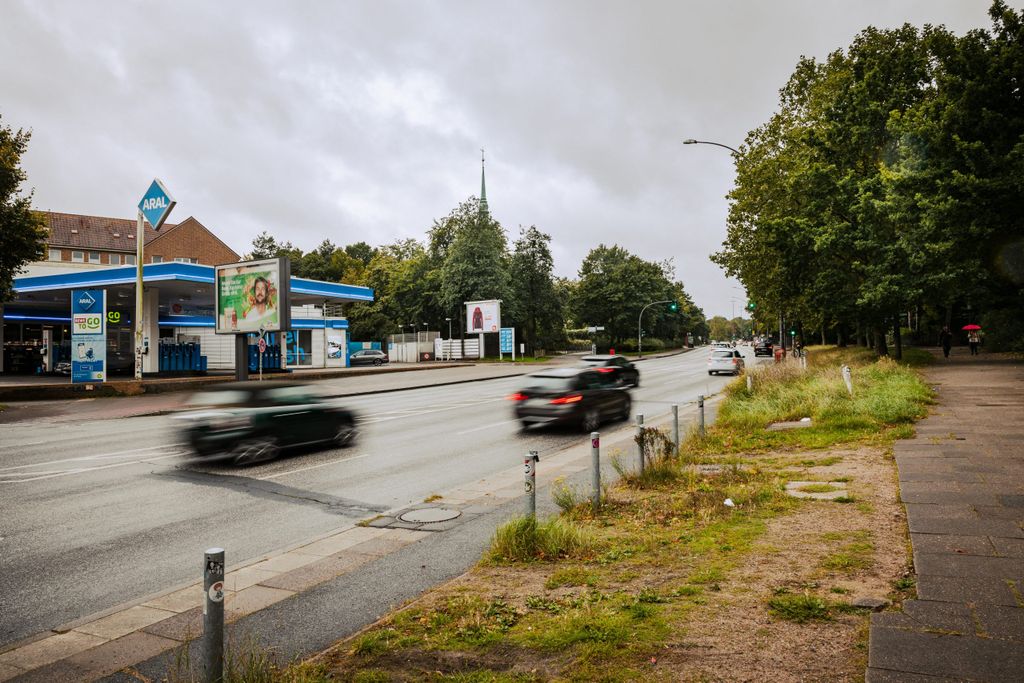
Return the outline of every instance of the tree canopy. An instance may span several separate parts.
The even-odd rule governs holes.
[[[41,217],[31,211],[31,193],[23,194],[20,187],[27,177],[20,165],[21,158],[27,149],[31,134],[20,129],[16,131],[0,123],[0,303],[11,297],[13,279],[22,266],[43,256],[46,236],[46,231]]]

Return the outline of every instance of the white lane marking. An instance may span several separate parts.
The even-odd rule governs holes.
[[[292,470],[289,470],[262,477],[257,477],[256,480],[267,480],[298,473],[331,465],[344,464],[359,459],[370,457],[371,454],[362,454],[357,456],[339,460],[335,460]]]
[[[461,431],[454,433],[457,435],[464,435],[478,431],[490,429],[518,421],[515,419],[510,419],[466,430]]]
[[[182,442],[149,447],[107,453],[82,456],[22,465],[0,468],[0,472],[7,472],[15,470],[26,469],[64,463],[109,459],[120,457],[130,457],[136,454],[141,454],[150,451],[172,448],[184,445]]]
[[[0,474],[0,484],[9,484],[22,483],[93,472],[113,468],[137,464],[149,464],[155,461],[180,456],[187,453],[182,451],[161,456],[149,457],[142,459],[91,467],[75,468],[54,473],[48,473],[41,476],[29,476],[29,478],[23,478],[7,480],[2,477],[34,475],[39,474],[35,472],[27,473],[20,473]]]
[[[372,424],[387,421],[430,414],[458,409],[505,400],[504,398],[494,398],[488,399],[480,400],[465,404],[450,405],[445,407],[429,409],[389,416],[368,418],[360,421],[361,424]]]

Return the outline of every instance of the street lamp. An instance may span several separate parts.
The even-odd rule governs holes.
[[[638,354],[639,358],[642,358],[642,317],[645,310],[651,306],[664,303],[670,303],[674,300],[661,300],[659,301],[651,302],[642,308],[638,318]]]
[[[713,145],[725,148],[729,150],[738,156],[742,156],[740,152],[734,148],[720,143],[707,141],[701,141],[693,139],[687,139],[683,140],[683,144],[706,144]]]

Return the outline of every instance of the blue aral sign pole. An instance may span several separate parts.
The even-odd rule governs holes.
[[[141,380],[143,368],[144,332],[143,270],[145,222],[149,223],[155,230],[159,230],[176,203],[160,180],[155,178],[139,203],[136,235],[137,245],[136,263],[137,267],[135,327],[135,380]]]
[[[499,356],[502,357],[504,353],[511,353],[513,362],[515,359],[515,328],[500,328],[499,333]]]
[[[106,303],[104,290],[72,290],[71,310],[72,326],[71,355],[72,383],[105,382],[107,376],[106,367]]]

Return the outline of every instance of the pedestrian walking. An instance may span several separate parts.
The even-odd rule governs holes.
[[[948,360],[952,343],[952,334],[950,331],[948,326],[944,326],[940,334],[939,343],[943,350],[944,356]]]
[[[968,334],[968,341],[971,353],[971,355],[978,355],[979,351],[980,337],[978,330],[970,330]]]

